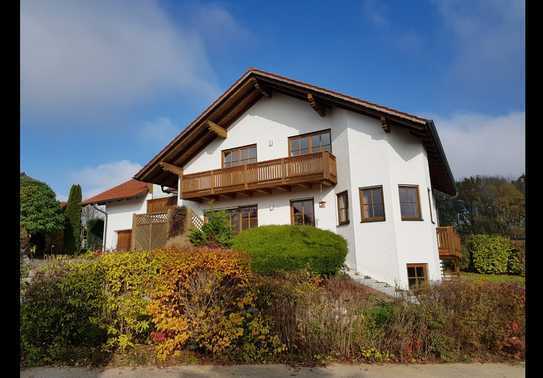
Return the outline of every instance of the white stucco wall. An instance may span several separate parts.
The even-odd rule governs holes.
[[[254,105],[228,129],[228,137],[224,139],[217,138],[183,167],[186,174],[221,168],[221,150],[257,143],[257,161],[263,161],[288,156],[288,137],[331,128],[332,152],[336,157],[338,182],[336,186],[289,192],[274,191],[272,195],[256,194],[252,197],[217,201],[212,205],[182,200],[178,202],[192,208],[201,215],[206,208],[224,208],[254,204],[258,206],[258,224],[290,224],[290,200],[314,197],[316,226],[333,231],[345,237],[350,247],[346,262],[351,269],[383,281],[403,287],[407,285],[406,263],[427,263],[430,280],[441,279],[435,231],[436,224],[431,224],[427,188],[431,187],[427,158],[422,144],[403,129],[393,128],[392,133],[385,133],[378,120],[341,109],[335,108],[324,117],[320,117],[306,102],[274,92],[272,98],[264,98]],[[361,223],[359,193],[359,187],[383,185],[386,221],[382,222]],[[419,191],[423,221],[401,221],[398,188],[399,184],[419,185]],[[342,226],[337,226],[337,211],[336,194],[348,189],[349,212],[350,224]],[[318,203],[322,200],[326,201],[326,208],[319,208]],[[434,208],[434,218],[436,222],[437,216]]]
[[[106,250],[115,250],[117,243],[117,231],[123,230],[132,229],[132,224],[133,214],[146,213],[146,197],[137,198],[109,203],[106,205],[107,219]]]
[[[393,128],[391,133],[386,133],[381,129],[379,121],[351,112],[348,117],[350,162],[351,170],[351,189],[357,205],[353,209],[357,220],[355,224],[357,269],[361,273],[386,282],[403,287],[407,286],[407,263],[427,263],[429,279],[436,281],[441,280],[435,226],[431,221],[427,190],[430,185],[429,169],[425,150],[420,142],[403,129]],[[360,223],[359,187],[382,185],[385,207],[385,222]],[[423,221],[402,221],[401,217],[398,185],[402,184],[418,185],[422,217]]]

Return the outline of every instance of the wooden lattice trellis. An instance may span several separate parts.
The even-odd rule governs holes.
[[[168,231],[169,227],[168,220],[168,213],[155,213],[153,214],[133,214],[132,241],[132,250],[141,250],[143,249],[148,250],[163,247],[168,239]]]

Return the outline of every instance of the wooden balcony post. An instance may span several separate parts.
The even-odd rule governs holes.
[[[321,151],[321,161],[323,172],[323,177],[326,179],[330,179],[329,158],[328,153],[327,151],[323,151],[322,153]]]
[[[212,194],[214,193],[215,181],[215,173],[213,170],[210,175],[210,189]]]
[[[248,189],[248,185],[247,172],[247,164],[244,165],[242,181],[244,184],[245,189]]]

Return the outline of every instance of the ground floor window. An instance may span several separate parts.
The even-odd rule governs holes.
[[[291,223],[295,225],[310,225],[315,226],[314,207],[314,202],[312,198],[310,199],[296,200],[290,201],[291,207]]]
[[[258,226],[258,216],[257,205],[250,205],[241,207],[226,209],[224,210],[228,216],[229,221],[232,231],[236,234],[244,230],[256,227]]]
[[[408,281],[409,285],[409,289],[418,289],[428,284],[427,275],[427,264],[407,264]]]

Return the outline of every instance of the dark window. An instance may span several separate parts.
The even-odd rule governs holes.
[[[229,223],[233,233],[236,234],[244,230],[256,227],[258,226],[258,218],[257,205],[253,205],[251,206],[247,206],[235,208],[227,209],[224,211],[228,214]],[[205,221],[207,221],[207,213],[215,210],[211,210],[205,213]]]
[[[419,196],[418,190],[418,186],[410,185],[399,185],[399,191],[401,214],[402,220],[422,220],[421,215]]]
[[[292,137],[289,138],[289,156],[295,156],[318,152],[322,151],[326,151],[331,152],[331,137],[330,130],[326,130],[313,133],[305,134]]]
[[[418,289],[426,285],[427,285],[427,264],[407,264],[408,281],[409,285],[409,289]]]
[[[338,219],[339,226],[340,225],[349,224],[348,200],[348,193],[349,192],[345,191],[337,194]]]
[[[314,212],[314,204],[313,199],[308,199],[306,200],[301,200],[291,201],[291,223],[297,225],[315,225]]]
[[[225,150],[223,152],[223,168],[231,167],[253,163],[257,163],[257,149],[256,145],[251,145],[233,149]]]
[[[361,222],[384,221],[385,219],[385,215],[383,195],[383,190],[382,186],[377,186],[373,187],[359,188],[361,212]]]

